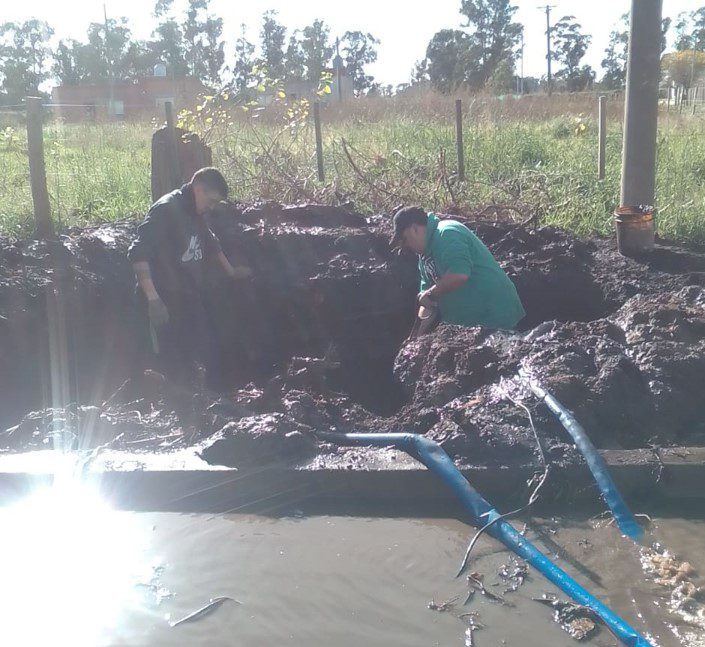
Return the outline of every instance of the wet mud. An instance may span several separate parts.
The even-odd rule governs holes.
[[[229,257],[254,269],[253,280],[229,285],[214,273],[206,297],[214,314],[214,331],[223,353],[219,389],[179,387],[153,371],[138,339],[145,333],[134,298],[134,279],[125,255],[138,223],[134,221],[71,230],[54,243],[0,239],[0,430],[0,452],[56,447],[154,450],[194,445],[209,462],[238,466],[305,459],[319,453],[343,451],[316,441],[316,431],[411,431],[429,435],[463,463],[504,465],[537,460],[537,446],[527,414],[514,403],[521,399],[530,409],[548,460],[568,462],[578,460],[569,437],[543,406],[529,396],[517,377],[520,368],[528,371],[574,413],[599,448],[705,445],[705,400],[701,397],[705,363],[705,251],[661,243],[650,256],[635,260],[619,256],[611,239],[584,239],[554,228],[465,219],[495,255],[515,283],[528,315],[517,334],[443,325],[413,342],[404,342],[412,325],[417,281],[415,258],[390,252],[388,218],[365,218],[347,209],[313,205],[285,206],[270,203],[224,209],[212,217],[212,226]]]

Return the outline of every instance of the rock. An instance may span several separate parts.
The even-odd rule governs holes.
[[[282,413],[274,413],[248,417],[227,424],[203,443],[198,450],[203,459],[212,464],[241,467],[274,463],[292,463],[305,458],[313,456],[317,453],[317,446],[310,427],[300,424]]]

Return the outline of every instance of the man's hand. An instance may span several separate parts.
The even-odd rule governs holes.
[[[169,313],[163,301],[158,297],[148,299],[147,303],[148,305],[148,314],[151,325],[155,328],[159,328],[167,323],[169,319]]]
[[[422,292],[418,294],[417,301],[419,306],[430,309],[434,309],[438,307],[438,303],[433,297],[432,288]]]
[[[231,280],[243,280],[251,277],[253,273],[250,267],[244,266],[236,266],[234,268],[222,250],[218,253],[217,258],[218,262],[225,273]]]
[[[425,334],[431,330],[436,322],[438,313],[436,306],[432,309],[425,306],[420,306],[412,329],[405,341],[407,343],[414,340],[420,336]]]
[[[250,278],[253,274],[252,269],[246,266],[237,266],[232,268],[232,271],[228,273],[230,278],[234,280],[242,280]]]

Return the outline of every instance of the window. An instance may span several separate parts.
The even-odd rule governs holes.
[[[110,115],[115,116],[124,116],[124,101],[120,99],[113,99],[109,101],[108,110]]]

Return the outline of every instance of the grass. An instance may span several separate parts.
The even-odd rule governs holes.
[[[207,136],[213,147],[215,164],[224,170],[236,199],[247,202],[256,200],[350,202],[363,213],[387,212],[400,203],[416,203],[437,211],[474,212],[491,203],[509,205],[518,219],[530,216],[583,233],[610,231],[611,214],[618,202],[621,156],[620,103],[612,100],[608,138],[606,178],[599,182],[596,177],[597,135],[593,96],[502,100],[465,97],[464,147],[466,160],[466,181],[457,181],[452,99],[430,95],[411,99],[376,99],[323,110],[326,183],[317,182],[312,128],[306,125],[293,136],[274,113],[257,120],[237,118],[209,130]],[[45,129],[45,152],[48,186],[55,218],[61,227],[142,216],[150,204],[149,158],[152,123],[50,124]],[[658,226],[661,236],[684,241],[705,242],[705,123],[702,115],[677,116],[663,112],[659,121],[657,185]],[[24,133],[21,125],[4,131],[0,125],[0,233],[21,236],[32,229],[32,207]]]

